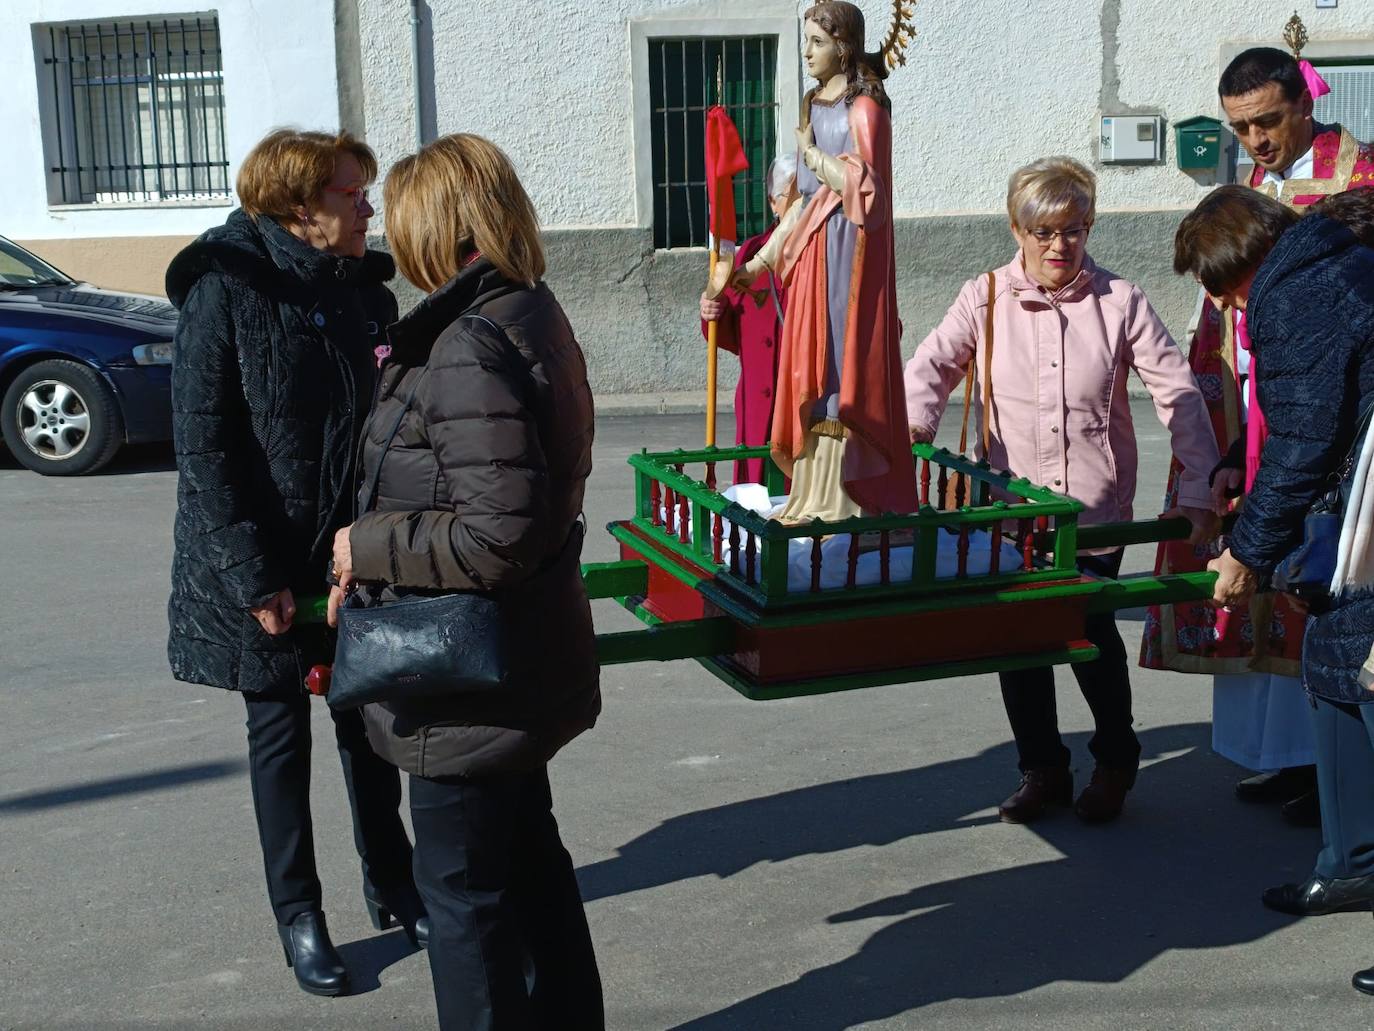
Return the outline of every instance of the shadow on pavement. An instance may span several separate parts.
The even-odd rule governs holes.
[[[122,796],[167,790],[203,781],[236,775],[246,770],[248,761],[241,759],[203,763],[140,774],[118,777],[32,792],[0,799],[0,814],[46,810]]]
[[[1145,759],[1160,759],[1143,771],[1121,820],[1092,828],[1061,811],[1029,827],[990,827],[988,834],[1038,835],[1065,857],[925,884],[914,868],[912,890],[829,916],[828,923],[899,918],[876,931],[856,953],[681,1026],[695,1031],[797,1027],[826,1031],[882,1020],[944,1000],[1015,995],[1059,980],[1116,983],[1169,950],[1221,947],[1263,938],[1287,922],[1258,904],[1263,886],[1306,875],[1319,844],[1314,834],[1285,827],[1269,809],[1241,806],[1229,794],[1235,768],[1208,754],[1209,723],[1165,726],[1141,733]],[[623,847],[619,856],[578,871],[588,901],[710,874],[725,878],[757,863],[889,843],[927,833],[996,822],[996,816],[967,818],[996,804],[1015,784],[1015,753],[1008,743],[971,757],[917,769],[824,784],[674,818]],[[1077,756],[1086,756],[1084,735],[1069,743]]]
[[[339,945],[338,950],[349,973],[350,995],[367,994],[381,987],[380,975],[389,967],[414,954],[417,950],[413,948],[402,930]]]

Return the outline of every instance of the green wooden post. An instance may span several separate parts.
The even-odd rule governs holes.
[[[770,600],[785,598],[788,593],[788,581],[790,550],[790,539],[783,537],[774,537],[765,533],[761,542],[761,562],[762,586],[765,596]]]
[[[770,456],[764,460],[765,475],[764,479],[766,488],[769,492],[770,498],[782,495],[785,487],[785,475]]]
[[[645,519],[652,519],[652,508],[649,489],[648,478],[645,473],[638,469],[634,469],[635,499],[636,511],[639,517]]]
[[[924,586],[933,585],[935,578],[938,543],[938,535],[941,531],[938,526],[928,524],[919,527],[916,532],[916,539],[913,563],[913,583]]]
[[[714,565],[711,528],[712,520],[712,511],[694,499],[691,507],[693,524],[693,546],[705,565]],[[704,483],[699,486],[704,493],[707,489]]]
[[[1060,515],[1056,517],[1054,550],[1055,556],[1055,568],[1062,570],[1069,570],[1076,567],[1078,530],[1076,513],[1072,515]]]

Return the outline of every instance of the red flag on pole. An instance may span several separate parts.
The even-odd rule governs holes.
[[[709,211],[709,228],[714,240],[736,242],[738,233],[734,194],[733,176],[749,167],[738,131],[724,108],[717,105],[710,108],[706,113],[705,164]]]

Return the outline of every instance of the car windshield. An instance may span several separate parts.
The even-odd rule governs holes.
[[[33,254],[0,236],[0,290],[49,285],[62,285],[72,283],[71,279]]]

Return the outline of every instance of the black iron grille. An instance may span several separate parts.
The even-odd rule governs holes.
[[[222,66],[217,17],[210,13],[170,17],[42,26],[36,38],[52,81],[51,126],[45,126],[51,145],[52,200],[63,203],[121,203],[225,197],[230,194],[225,138]]]

